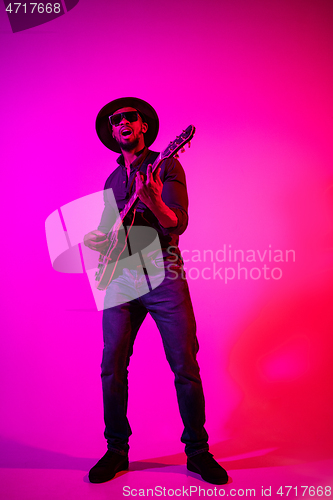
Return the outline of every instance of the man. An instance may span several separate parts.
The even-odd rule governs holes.
[[[97,116],[96,127],[99,138],[109,149],[122,154],[118,159],[118,167],[106,181],[105,192],[111,187],[119,210],[123,209],[133,191],[138,195],[139,201],[137,205],[134,224],[153,227],[159,234],[163,257],[160,263],[152,254],[150,267],[157,276],[164,265],[165,277],[159,286],[150,288],[148,293],[138,294],[136,299],[132,295],[143,283],[146,287],[146,275],[137,269],[121,268],[107,289],[103,314],[103,327],[104,345],[102,365],[102,380],[105,428],[108,451],[89,472],[90,481],[96,483],[109,481],[117,472],[128,469],[128,441],[131,431],[126,415],[128,390],[127,379],[127,370],[136,334],[148,312],[152,315],[160,332],[167,359],[174,374],[179,408],[184,427],[181,439],[185,446],[188,469],[201,475],[204,480],[216,484],[224,484],[229,480],[226,471],[216,462],[208,451],[208,436],[204,427],[205,419],[204,398],[196,356],[198,349],[195,320],[187,284],[182,269],[182,262],[178,246],[179,235],[186,230],[188,219],[187,211],[188,203],[185,176],[181,165],[173,158],[164,160],[153,175],[151,165],[157,155],[147,149],[154,141],[158,133],[159,123],[155,110],[146,102],[137,98],[119,98],[105,105]],[[85,236],[85,245],[103,254],[110,244],[106,237],[116,217],[107,194],[105,194],[105,207],[99,228]],[[173,254],[170,260],[170,246]]]

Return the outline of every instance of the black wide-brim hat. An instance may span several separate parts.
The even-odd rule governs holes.
[[[113,114],[116,111],[122,108],[131,107],[137,110],[142,115],[143,121],[148,124],[148,131],[144,134],[145,140],[145,145],[148,147],[154,142],[157,136],[159,128],[159,120],[156,112],[150,104],[141,99],[133,97],[123,97],[112,101],[104,106],[99,112],[96,119],[96,129],[98,137],[105,146],[115,152],[121,153],[120,147],[116,141],[112,136],[111,126],[109,122],[109,116]]]

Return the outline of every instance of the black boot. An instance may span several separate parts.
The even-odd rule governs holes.
[[[96,464],[89,472],[89,478],[90,482],[95,483],[102,483],[111,480],[115,476],[117,472],[127,470],[129,466],[128,456],[119,454],[108,450],[106,453]]]
[[[204,452],[187,458],[187,469],[193,472],[200,474],[203,479],[208,482],[213,484],[217,484],[219,485],[228,483],[228,475],[226,471],[215,461],[212,454],[207,451]]]

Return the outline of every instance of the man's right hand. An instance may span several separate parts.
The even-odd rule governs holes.
[[[98,230],[95,230],[90,232],[84,236],[84,245],[91,249],[99,252],[102,253],[102,254],[106,252],[110,245],[110,241],[107,239],[106,234]]]

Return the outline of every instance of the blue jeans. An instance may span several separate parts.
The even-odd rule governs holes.
[[[175,376],[175,384],[179,408],[184,427],[181,440],[185,445],[186,456],[192,456],[208,450],[208,436],[204,427],[205,419],[205,403],[196,355],[199,347],[196,335],[196,325],[192,305],[186,280],[179,267],[177,272],[165,270],[166,276],[160,285],[148,293],[132,300],[133,292],[143,286],[147,286],[145,275],[141,271],[124,269],[123,274],[110,283],[106,295],[106,304],[110,296],[114,304],[114,296],[128,294],[131,301],[103,310],[103,330],[104,346],[102,364],[102,380],[105,427],[105,435],[108,445],[108,449],[123,455],[129,453],[128,439],[132,432],[127,417],[128,383],[128,365],[137,333],[148,311],[155,321],[160,332],[167,360]]]

